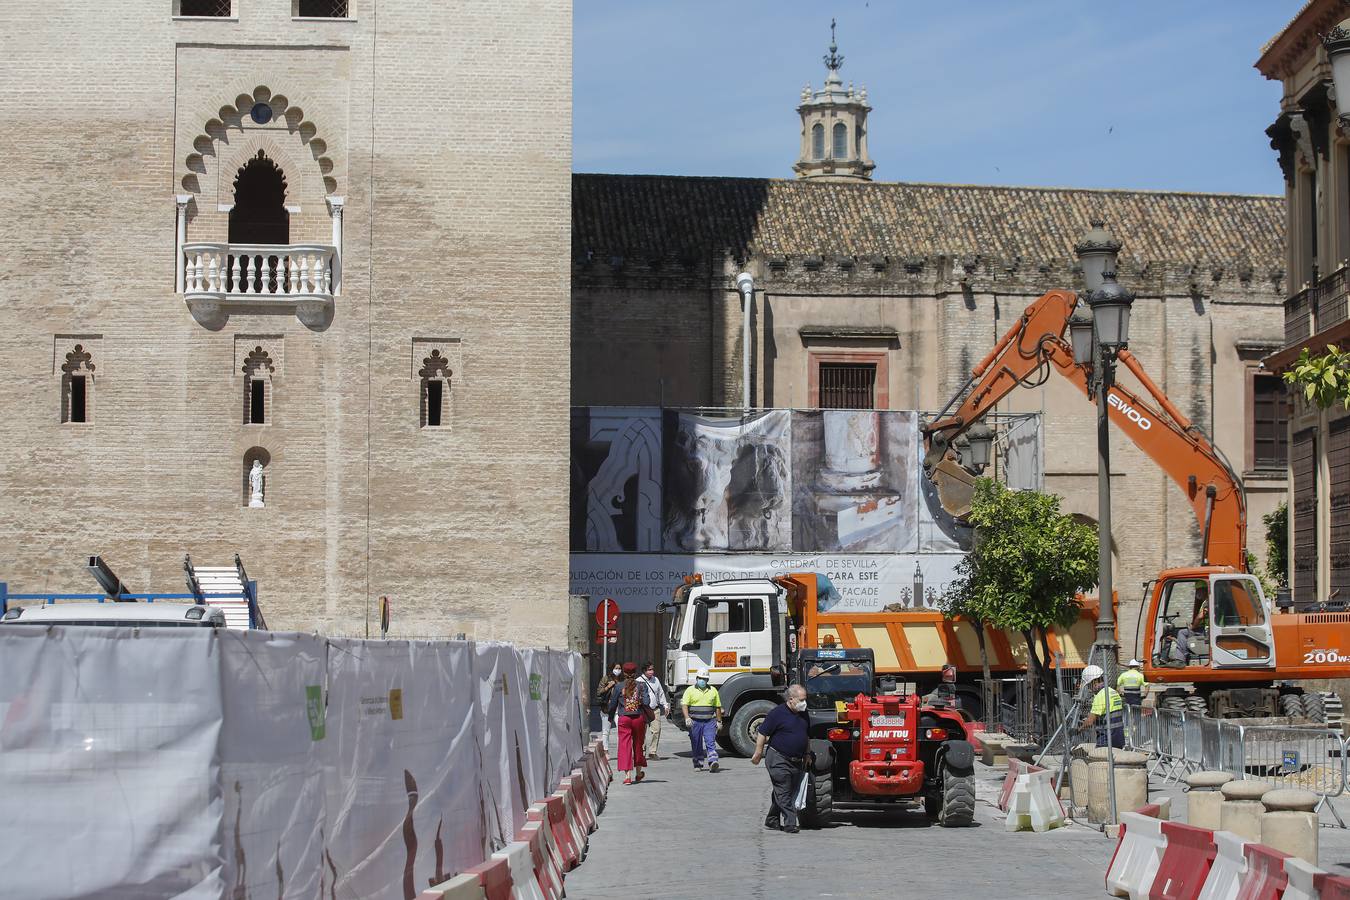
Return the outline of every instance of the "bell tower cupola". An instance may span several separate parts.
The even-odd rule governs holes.
[[[867,103],[867,92],[865,86],[856,92],[851,82],[846,89],[838,73],[845,59],[839,54],[835,34],[835,23],[832,19],[830,52],[823,58],[828,74],[822,88],[814,91],[808,83],[802,90],[801,103],[797,109],[801,119],[801,151],[794,169],[800,179],[843,181],[869,181],[875,165],[868,154],[867,115],[871,108]]]

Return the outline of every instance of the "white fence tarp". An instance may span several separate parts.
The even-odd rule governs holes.
[[[262,641],[245,632],[223,631],[218,633],[221,659],[219,692],[224,702],[219,750],[221,762],[220,783],[224,797],[223,858],[226,883],[240,889],[247,896],[273,896],[283,884],[288,896],[316,896],[321,886],[324,833],[324,773],[323,688],[326,678],[326,642],[313,635],[275,634]]]
[[[405,898],[472,865],[517,832],[528,804],[541,799],[582,756],[582,723],[576,654],[459,642],[327,640],[315,636],[187,629],[143,630],[6,626],[0,637],[0,818],[25,824],[22,839],[0,842],[1,893],[30,898],[141,897]]]
[[[10,627],[0,628],[0,819],[14,829],[0,844],[0,894],[26,898],[220,897],[223,893],[220,831],[222,808],[217,756],[222,720],[219,661],[221,643],[207,630]]]

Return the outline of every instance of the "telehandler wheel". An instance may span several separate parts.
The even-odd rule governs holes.
[[[831,823],[833,815],[833,786],[831,773],[818,774],[808,771],[806,777],[812,779],[808,788],[807,807],[800,812],[801,823],[806,827],[819,829],[826,827]]]
[[[728,729],[727,737],[736,753],[747,758],[753,756],[757,741],[756,735],[759,725],[767,715],[777,704],[770,700],[754,700],[744,703],[733,715]]]
[[[972,825],[974,820],[975,800],[975,786],[973,770],[956,770],[943,764],[942,794],[936,816],[937,823],[943,827],[963,827]]]
[[[1302,700],[1303,715],[1312,722],[1321,723],[1325,722],[1326,718],[1323,699],[1319,693],[1310,692],[1304,694]]]

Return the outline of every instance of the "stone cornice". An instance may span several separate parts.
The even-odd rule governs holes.
[[[1282,80],[1292,77],[1320,47],[1321,36],[1350,14],[1350,0],[1313,0],[1265,47],[1255,66],[1267,79]]]

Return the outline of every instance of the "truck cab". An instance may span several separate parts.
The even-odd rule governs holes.
[[[753,751],[753,730],[781,698],[781,691],[787,685],[786,658],[795,646],[795,632],[791,632],[785,590],[768,578],[702,583],[694,580],[677,591],[673,602],[662,607],[674,613],[667,642],[666,683],[672,691],[675,709],[684,690],[693,683],[695,674],[702,666],[709,669],[710,683],[720,691],[726,725],[718,741],[748,757]]]

